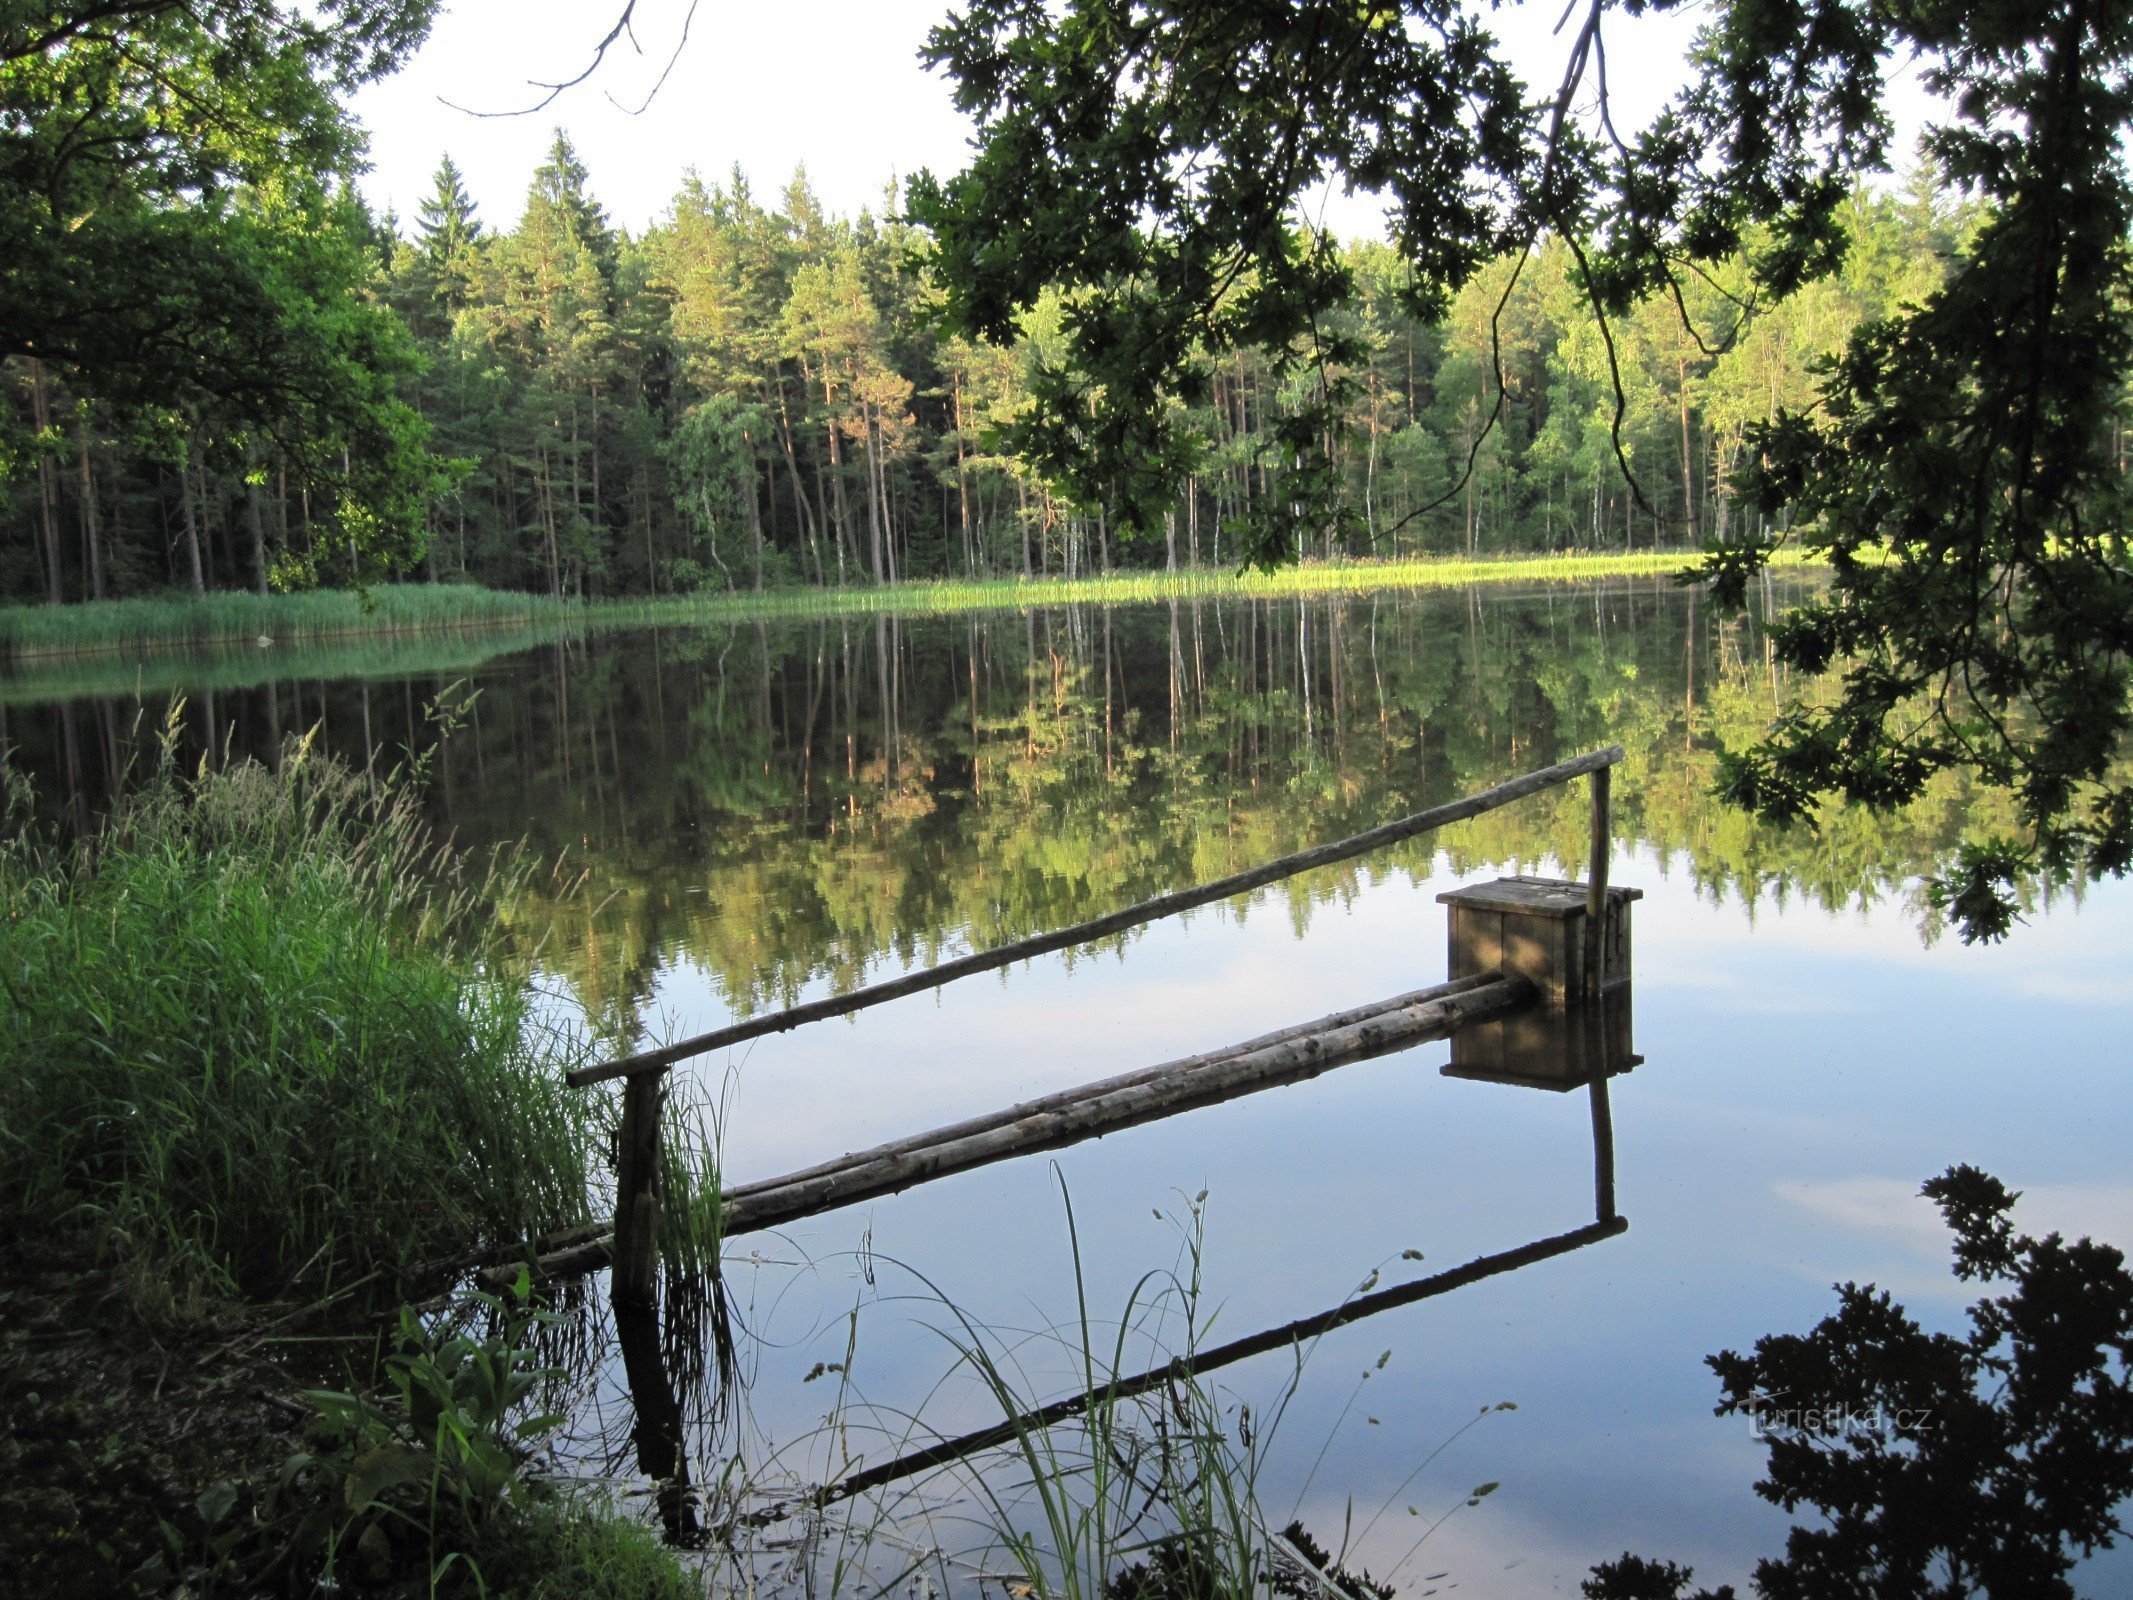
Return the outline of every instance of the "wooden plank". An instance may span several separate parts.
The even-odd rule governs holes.
[[[669,1045],[568,1073],[567,1081],[580,1087],[646,1072],[663,1072],[678,1062],[721,1048],[831,1017],[848,1015],[894,999],[939,988],[956,980],[1113,935],[1321,867],[1342,862],[1429,831],[1477,816],[1532,794],[1591,773],[1601,773],[1625,757],[1621,745],[1611,745],[1506,782],[1451,803],[1431,808],[1339,841],[1321,845],[1206,884],[1165,894],[1092,920],[954,959],[901,977],[726,1026]]]
[[[1407,1048],[1530,1004],[1533,987],[1522,979],[1498,977],[1439,986],[1431,998],[1335,1015],[1225,1052],[1189,1058],[1033,1101],[732,1192],[723,1198],[726,1236],[758,1231],[1018,1156],[1050,1150],[1258,1091],[1307,1080],[1339,1066]],[[601,1237],[543,1256],[533,1266],[543,1278],[583,1274],[607,1264],[614,1242]],[[506,1282],[518,1269],[507,1264],[482,1275]]]

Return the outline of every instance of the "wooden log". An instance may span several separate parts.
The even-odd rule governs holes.
[[[1014,1157],[1054,1149],[1257,1091],[1310,1079],[1336,1067],[1445,1037],[1462,1026],[1501,1015],[1531,1001],[1532,989],[1523,979],[1496,977],[1439,986],[1424,999],[1343,1013],[1227,1051],[1194,1057],[1032,1101],[728,1193],[723,1199],[726,1236],[758,1231]],[[556,1277],[591,1271],[607,1263],[613,1241],[595,1239],[543,1257],[534,1266],[539,1277]],[[491,1270],[508,1277],[515,1266]]]
[[[1088,1409],[1092,1403],[1110,1404],[1259,1355],[1296,1347],[1341,1327],[1591,1245],[1627,1231],[1627,1220],[1614,1217],[1504,1252],[1479,1257],[1459,1267],[1391,1288],[1351,1298],[1334,1308],[1242,1338],[1057,1401],[990,1426],[900,1456],[795,1499],[748,1514],[733,1525],[765,1526],[805,1510],[816,1510],[910,1476],[1007,1443],[1031,1431],[1053,1425]]]
[[[1085,922],[951,960],[917,972],[724,1027],[636,1055],[570,1072],[566,1079],[577,1087],[648,1072],[663,1072],[676,1063],[710,1051],[827,1018],[851,1014],[891,1000],[934,989],[966,977],[1109,936],[1270,884],[1318,867],[1335,864],[1481,814],[1589,773],[1600,774],[1624,757],[1622,746],[1611,745],[1350,837],[1286,856],[1239,874],[1156,897]]]
[[[1266,1089],[1306,1081],[1336,1067],[1444,1037],[1463,1024],[1502,1014],[1528,1001],[1532,989],[1520,979],[1502,979],[1458,993],[1367,1016],[1362,1019],[1019,1115],[971,1134],[956,1134],[862,1158],[832,1171],[755,1191],[726,1202],[724,1224],[729,1235],[755,1231],[1017,1156],[1049,1150]]]
[[[1584,938],[1584,994],[1587,999],[1597,998],[1605,986],[1606,926],[1609,904],[1607,891],[1611,840],[1611,770],[1602,766],[1592,773],[1591,784],[1590,862]]]
[[[1246,1042],[1086,1084],[858,1152],[846,1154],[805,1169],[737,1185],[724,1193],[728,1201],[836,1172],[888,1155],[937,1143],[943,1138],[988,1130],[1042,1110],[1059,1109],[1075,1101],[1206,1064],[1427,1001],[1464,993],[1498,979],[1495,972],[1463,977],[1271,1032]],[[584,1261],[570,1272],[594,1271],[606,1264],[613,1223],[597,1221],[543,1235],[531,1249],[492,1253],[481,1259],[507,1263],[493,1271],[507,1275],[522,1260]],[[577,1253],[584,1246],[595,1247],[581,1258]]]
[[[1333,1029],[1349,1026],[1390,1012],[1464,994],[1497,980],[1499,975],[1492,973],[1455,979],[1286,1028],[1243,1042],[1191,1057],[1181,1058],[1064,1090],[858,1152],[846,1154],[809,1168],[743,1184],[726,1191],[726,1202],[844,1171],[887,1157],[998,1128],[1043,1112],[1061,1110],[1075,1103]]]

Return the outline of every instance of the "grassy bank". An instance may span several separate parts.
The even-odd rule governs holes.
[[[298,750],[278,774],[248,763],[183,784],[166,762],[92,840],[61,846],[14,827],[0,857],[0,1036],[10,1041],[0,1087],[0,1223],[67,1259],[117,1276],[144,1311],[339,1293],[363,1279],[388,1298],[415,1288],[419,1264],[583,1219],[592,1133],[586,1099],[560,1083],[569,1048],[530,1025],[527,990],[462,930],[484,885],[462,879],[425,833],[412,797]]]
[[[181,690],[190,696],[251,689],[288,681],[395,680],[419,674],[465,677],[503,656],[583,634],[582,624],[552,620],[503,622],[485,628],[305,641],[271,649],[206,645],[136,651],[32,656],[13,670],[0,671],[0,706],[103,697],[125,698]]]
[[[914,582],[881,587],[791,588],[577,602],[455,584],[383,585],[364,595],[343,591],[261,596],[248,593],[157,597],[61,606],[0,607],[0,654],[10,663],[232,645],[313,646],[345,640],[460,633],[554,625],[611,626],[883,614],[922,614],[1076,603],[1124,603],[1182,598],[1272,597],[1320,593],[1455,587],[1480,582],[1568,582],[1620,576],[1669,575],[1696,564],[1699,553],[1682,551],[1381,562],[1307,563],[1270,573],[1217,571],[1123,572],[1098,577]]]
[[[379,783],[293,744],[276,772],[249,763],[184,779],[165,758],[92,840],[42,840],[16,810],[0,840],[0,1570],[30,1593],[686,1597],[697,1588],[647,1531],[528,1473],[527,1453],[555,1421],[530,1416],[550,1375],[535,1356],[530,1307],[494,1301],[459,1319],[422,1319],[393,1308],[443,1287],[470,1254],[586,1219],[600,1106],[561,1080],[580,1047],[539,1024],[526,983],[483,932],[497,873],[468,870],[426,834],[410,791]],[[320,1369],[345,1388],[306,1391],[270,1347],[332,1352]]]

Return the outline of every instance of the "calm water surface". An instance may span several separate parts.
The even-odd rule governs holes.
[[[1591,1564],[1632,1548],[1738,1584],[1787,1524],[1751,1493],[1763,1452],[1740,1419],[1717,1419],[1706,1354],[1818,1321],[1838,1279],[1876,1280],[1932,1326],[1954,1326],[1965,1302],[1919,1181],[1965,1160],[2025,1191],[2018,1222],[2131,1243],[2133,896],[2117,883],[2037,909],[2011,944],[1988,952],[1930,938],[1910,878],[1990,802],[1951,781],[1895,822],[1840,814],[1817,836],[1756,830],[1706,799],[1718,745],[1747,738],[1791,685],[1771,667],[1754,619],[1726,623],[1670,586],[1620,585],[626,633],[530,646],[234,658],[101,681],[0,686],[6,732],[52,807],[94,811],[121,768],[134,720],[185,692],[188,740],[262,754],[304,726],[355,761],[426,751],[433,810],[469,844],[524,838],[567,865],[501,910],[562,1005],[611,1048],[680,1034],[1067,922],[1394,817],[1611,740],[1621,742],[1613,880],[1636,886],[1635,1070],[1611,1084],[1613,1162],[1626,1233],[1334,1332],[1315,1347],[1266,1451],[1259,1493],[1277,1526],[1292,1514],[1410,1594],[1571,1595]],[[1207,1344],[1335,1306],[1377,1272],[1379,1288],[1576,1229],[1594,1217],[1594,1126],[1586,1097],[1444,1078],[1445,1046],[1429,1047],[732,1243],[727,1268],[745,1382],[730,1418],[691,1415],[699,1482],[737,1450],[763,1484],[814,1482],[1000,1414],[954,1358],[958,1310],[1011,1347],[1032,1401],[1070,1391],[1077,1289],[1112,1323],[1145,1273],[1179,1267],[1197,1203]],[[1583,875],[1586,797],[1580,784],[1400,849],[1092,948],[737,1050],[687,1074],[738,1182],[1422,985],[1445,975],[1444,889],[1516,870]],[[578,1382],[572,1447],[588,1469],[635,1470],[625,1372],[603,1338]],[[1224,1370],[1217,1387],[1264,1421],[1292,1372],[1280,1355]],[[913,1545],[975,1546],[970,1501],[940,1482]],[[424,706],[478,690],[455,729],[427,721]],[[2133,1590],[2133,1565],[2093,1568],[2092,1591]]]

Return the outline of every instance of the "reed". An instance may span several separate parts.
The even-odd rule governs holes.
[[[49,1267],[112,1273],[143,1313],[192,1316],[224,1301],[330,1297],[388,1305],[434,1279],[425,1265],[584,1220],[593,1134],[584,1098],[562,1084],[578,1044],[538,1023],[525,984],[480,930],[495,877],[469,869],[427,834],[410,788],[373,780],[294,743],[277,774],[250,762],[183,777],[166,738],[156,767],[95,836],[62,845],[23,824],[23,784],[9,779],[11,826],[0,848],[0,1034],[8,1042],[0,1089],[0,1226]]]

